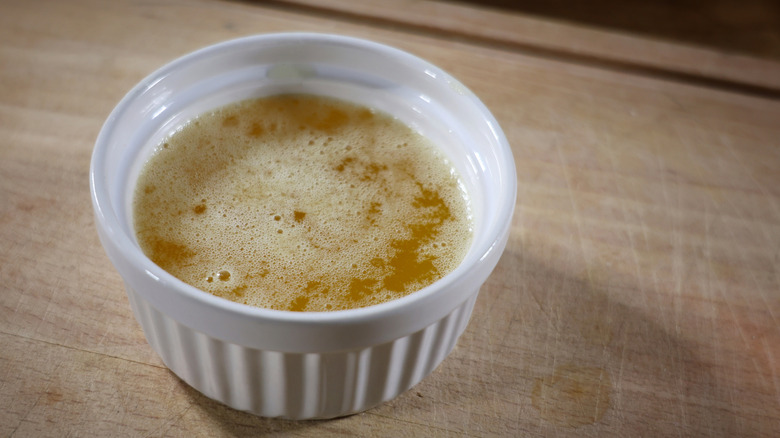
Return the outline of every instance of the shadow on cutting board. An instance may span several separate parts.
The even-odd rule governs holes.
[[[717,381],[712,367],[697,354],[702,348],[664,327],[674,327],[676,323],[669,303],[657,303],[652,300],[671,299],[653,291],[641,291],[634,284],[620,284],[610,278],[611,273],[581,272],[562,272],[517,250],[521,245],[509,245],[494,274],[483,289],[470,324],[461,343],[475,351],[457,350],[443,366],[476,357],[486,358],[472,362],[471,369],[458,372],[484,376],[481,385],[463,389],[474,398],[461,400],[472,405],[487,404],[496,399],[517,401],[521,418],[514,420],[527,424],[521,430],[538,427],[540,431],[570,430],[599,423],[599,430],[618,432],[635,431],[647,436],[661,436],[672,431],[709,429],[718,435],[733,436],[737,431],[735,420],[727,411],[712,406],[731,405],[731,383],[724,385]],[[565,255],[552,255],[551,260],[565,260]]]

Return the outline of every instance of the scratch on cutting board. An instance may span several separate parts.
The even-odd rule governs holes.
[[[577,232],[577,239],[583,256],[587,254],[584,244],[580,213],[573,196],[573,191],[571,183],[571,178],[563,152],[562,152],[558,135],[555,135],[553,143],[555,147],[566,184],[569,201],[572,211],[572,216]],[[588,276],[590,281],[590,266],[587,265]]]
[[[630,227],[626,226],[626,232],[629,241],[634,268],[634,273],[645,308],[650,309],[650,304],[649,294],[647,290],[642,272],[639,254],[633,233]],[[610,175],[614,186],[623,196],[619,200],[619,205],[622,216],[623,224],[629,224],[629,216],[625,198],[631,199],[631,193],[626,193],[625,185],[619,184],[614,177],[619,171],[614,151],[615,148],[607,147],[606,149],[611,169]],[[656,308],[664,326],[668,326],[668,322],[666,314],[663,310],[660,302],[656,301]],[[645,243],[647,246],[647,227],[643,217],[640,215],[641,225]],[[664,179],[664,172],[660,171],[661,178]],[[654,275],[655,286],[658,286],[657,280]]]
[[[186,406],[178,412],[168,417],[164,423],[154,430],[145,435],[148,437],[161,436],[165,435],[175,426],[183,419],[187,412],[191,410],[193,406],[192,404]]]
[[[719,139],[721,144],[725,146],[731,154],[734,159],[740,166],[743,170],[745,175],[751,180],[757,189],[763,196],[763,200],[771,206],[777,216],[780,217],[780,209],[775,202],[774,197],[767,191],[766,187],[756,180],[753,174],[741,158],[735,151],[731,143],[728,139],[721,135]],[[753,270],[748,270],[755,286],[771,317],[775,327],[779,327],[778,322],[772,308],[767,301],[762,289],[757,281]],[[734,206],[729,198],[728,202],[733,211],[742,218],[739,209]],[[770,238],[771,234],[768,234],[763,227],[761,227],[765,238]],[[744,259],[744,248],[737,246],[740,250],[740,254]],[[732,237],[736,239],[733,230],[729,228],[732,234]]]
[[[738,316],[734,310],[731,300],[723,292],[721,287],[713,287],[712,275],[715,269],[712,259],[712,243],[709,216],[705,218],[705,251],[707,267],[706,274],[708,289],[712,294],[713,289],[717,289],[725,303],[744,345],[752,344],[739,320]],[[725,202],[719,202],[710,191],[705,214],[709,215],[709,205],[714,206],[717,214],[723,210],[719,207],[725,203],[731,211],[735,215],[741,220],[749,220],[739,208],[735,206],[730,197],[724,197]],[[745,269],[749,273],[757,294],[761,298],[774,326],[779,326],[771,306],[766,299],[764,292],[752,269]],[[718,140],[731,154],[733,162],[738,162],[745,174],[752,174],[726,137],[720,136]],[[758,377],[762,379],[762,385],[768,385],[761,366],[752,355],[750,361],[756,371]],[[759,192],[763,194],[764,199],[772,199],[767,194],[766,189],[751,176],[751,179]],[[733,245],[734,249],[742,260],[748,261],[744,248],[740,245]],[[780,394],[774,369],[771,369],[773,383],[776,394]],[[727,227],[732,241],[737,241],[737,237],[732,227]],[[703,180],[704,176],[699,168],[695,168],[699,178]],[[702,132],[705,128],[696,123],[698,129]],[[690,146],[687,142],[683,142],[687,150]],[[768,350],[763,349],[764,354],[769,355]],[[769,203],[776,209],[776,205]]]
[[[532,404],[539,412],[541,418],[553,424],[574,428],[599,422],[605,414],[610,404],[611,382],[609,374],[605,369],[593,367],[582,367],[574,365],[562,365],[555,368],[553,373],[535,379],[532,394]]]

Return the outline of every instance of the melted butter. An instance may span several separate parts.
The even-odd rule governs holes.
[[[457,266],[470,245],[471,225],[464,194],[446,161],[428,141],[389,116],[356,105],[314,96],[287,95],[241,102],[199,117],[168,138],[146,165],[139,180],[134,206],[136,233],[142,249],[156,263],[185,282],[227,299],[268,308],[296,311],[325,311],[367,306],[400,297],[433,283]]]

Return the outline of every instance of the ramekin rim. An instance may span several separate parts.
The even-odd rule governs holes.
[[[446,291],[449,285],[477,271],[479,262],[465,268],[459,267],[432,284],[403,297],[375,305],[353,309],[318,312],[296,312],[263,308],[239,303],[215,296],[188,284],[171,275],[148,259],[130,236],[123,231],[116,214],[110,204],[108,190],[98,182],[103,178],[101,163],[106,159],[107,137],[114,125],[138,95],[172,72],[183,67],[203,57],[236,45],[275,41],[327,42],[360,46],[383,52],[443,73],[450,80],[458,81],[439,67],[413,54],[391,46],[361,38],[338,34],[303,32],[284,32],[251,35],[215,43],[185,54],[166,63],[138,82],[115,106],[104,123],[97,137],[90,164],[90,189],[97,225],[102,227],[108,240],[103,245],[111,245],[140,273],[156,281],[168,284],[182,297],[229,312],[238,316],[280,322],[302,324],[319,324],[355,322],[401,311],[420,299]],[[475,105],[490,127],[499,148],[498,154],[501,160],[501,186],[507,188],[499,202],[500,210],[493,215],[498,219],[491,224],[490,238],[481,246],[470,250],[468,254],[475,252],[479,255],[478,260],[483,260],[500,243],[501,237],[507,233],[510,227],[517,193],[514,159],[507,138],[493,115],[478,97],[463,85],[471,97],[471,103]]]

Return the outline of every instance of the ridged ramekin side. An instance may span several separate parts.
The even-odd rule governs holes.
[[[170,369],[184,381],[207,396],[231,407],[263,416],[296,419],[332,418],[363,411],[393,398],[415,385],[434,370],[450,352],[466,327],[477,296],[477,292],[445,317],[418,331],[390,342],[355,350],[318,353],[289,353],[255,349],[216,339],[182,325],[153,307],[128,286],[127,293],[134,313],[152,347]]]

